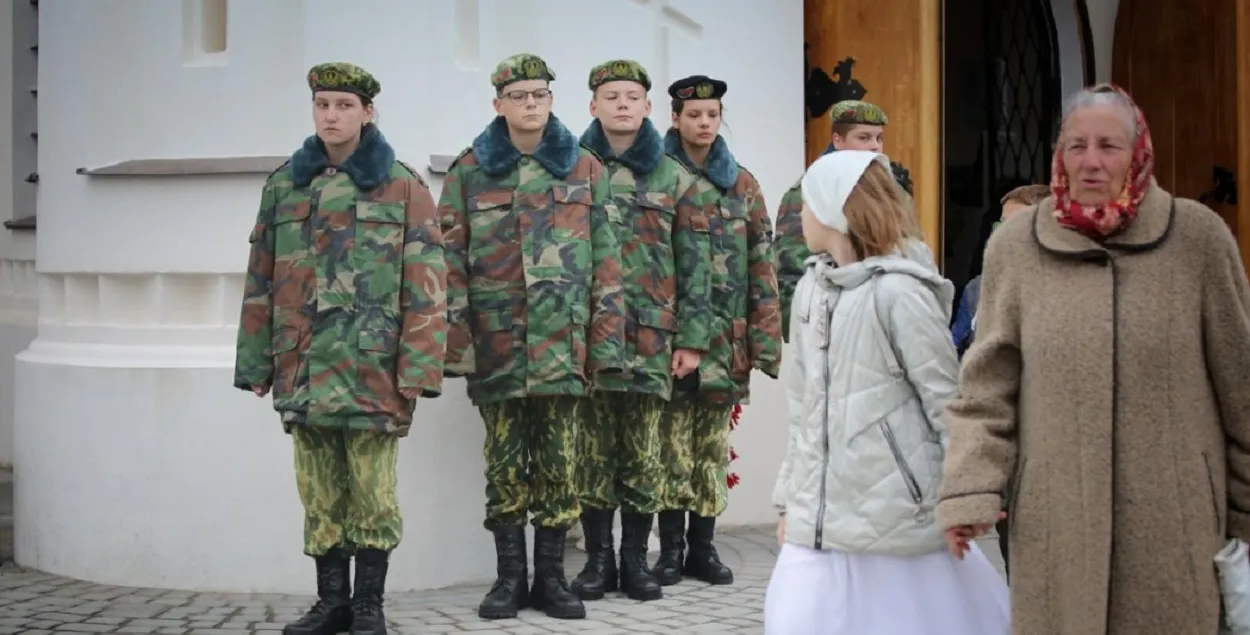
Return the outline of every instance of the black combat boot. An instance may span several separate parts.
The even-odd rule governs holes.
[[[478,614],[481,619],[504,619],[515,618],[520,610],[529,607],[527,556],[524,526],[503,527],[494,531],[495,546],[497,555],[497,579],[480,604]]]
[[[715,531],[715,518],[703,517],[691,512],[687,537],[689,544],[689,551],[685,560],[684,575],[696,578],[711,585],[730,585],[734,580],[733,572],[720,561],[718,553],[712,543]]]
[[[670,510],[659,512],[658,517],[658,523],[660,535],[661,549],[660,555],[652,569],[652,574],[662,586],[674,585],[681,582],[685,548],[686,511]]]
[[[581,522],[586,543],[587,561],[583,569],[572,582],[571,589],[584,601],[601,600],[606,593],[618,590],[618,574],[615,552],[614,536],[612,531],[614,511],[585,507],[582,512]]]
[[[557,619],[584,619],[586,614],[583,602],[569,589],[564,570],[564,559],[567,531],[563,529],[537,527],[535,531],[534,559],[535,567],[534,579],[530,594],[531,603],[534,608],[543,611],[550,617]]]
[[[629,598],[639,601],[659,600],[663,596],[661,585],[648,568],[646,558],[648,539],[653,523],[653,515],[622,511],[622,539],[620,553],[620,587]]]
[[[387,631],[383,603],[388,566],[389,553],[380,549],[368,548],[357,549],[353,597],[351,601],[353,620],[350,631],[351,635],[386,635]]]
[[[295,622],[285,625],[283,629],[283,635],[331,635],[348,630],[353,624],[351,604],[350,571],[350,556],[343,550],[336,547],[324,555],[315,557],[318,599],[308,612]]]

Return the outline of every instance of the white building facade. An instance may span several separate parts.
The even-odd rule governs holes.
[[[654,75],[654,121],[663,130],[669,119],[667,83],[686,75],[705,74],[728,81],[725,134],[736,156],[758,177],[771,207],[803,171],[803,0],[373,0],[350,4],[328,0],[138,0],[95,2],[44,0],[38,4],[38,229],[0,231],[0,402],[14,405],[0,414],[0,463],[15,463],[17,562],[24,566],[100,583],[217,591],[307,593],[311,564],[301,552],[302,515],[294,482],[292,448],[268,402],[231,387],[234,341],[251,227],[264,177],[312,131],[306,70],[315,63],[340,60],[358,63],[380,78],[379,125],[402,159],[420,169],[460,153],[494,116],[488,77],[496,61],[522,50],[542,55],[556,72],[554,112],[575,132],[589,124],[587,73],[599,61],[626,56],[641,61]],[[442,398],[420,402],[411,435],[402,442],[399,483],[407,536],[395,554],[388,587],[396,591],[432,588],[492,578],[495,553],[483,523],[483,428],[458,379],[449,379]],[[784,384],[757,375],[734,445],[742,456],[732,467],[742,476],[721,526],[773,522],[769,497],[786,440]],[[15,34],[22,24],[18,8],[0,17],[0,59],[0,123],[10,120],[24,86]],[[19,218],[17,133],[0,126],[0,192],[15,192],[9,217]],[[1089,2],[1099,58],[1109,59],[1115,1]],[[436,197],[441,186],[437,174],[427,173]]]

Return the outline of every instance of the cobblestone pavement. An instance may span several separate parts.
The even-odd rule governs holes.
[[[599,635],[635,633],[761,635],[763,597],[777,548],[771,527],[728,529],[717,538],[723,560],[734,569],[737,580],[733,586],[715,587],[689,582],[666,588],[664,599],[641,604],[619,597],[589,603],[587,620],[555,621],[536,611],[524,611],[517,619],[486,622],[477,618],[476,607],[489,585],[475,585],[421,593],[390,594],[385,608],[394,633],[405,635],[473,632],[490,635],[532,635],[548,633],[579,633]],[[224,635],[254,633],[276,635],[284,623],[295,618],[312,602],[309,597],[294,596],[203,593],[103,586],[8,566],[0,567],[0,635],[23,633],[42,635],[53,633],[151,633],[165,635]],[[580,569],[584,555],[570,547],[567,567],[570,577]],[[1001,570],[996,540],[990,537],[981,546]]]

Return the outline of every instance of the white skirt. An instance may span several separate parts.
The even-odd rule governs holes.
[[[764,614],[766,635],[1010,635],[1010,600],[1006,582],[974,543],[961,562],[945,551],[910,557],[828,551],[822,551],[787,543],[782,547],[766,593]]]

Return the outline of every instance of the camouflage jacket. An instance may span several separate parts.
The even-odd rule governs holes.
[[[533,395],[587,395],[598,372],[625,369],[625,324],[620,251],[604,208],[609,185],[602,164],[555,116],[551,117],[535,154],[523,156],[511,143],[505,120],[496,118],[455,161],[445,178],[438,208],[447,250],[449,325],[447,351],[447,373],[468,376],[470,398],[476,405]]]
[[[674,349],[707,350],[711,334],[711,302],[709,218],[705,207],[699,205],[706,186],[676,159],[664,153],[663,139],[649,120],[645,121],[632,147],[619,156],[614,156],[598,120],[594,120],[582,136],[582,144],[603,158],[609,178],[609,198],[606,209],[621,250],[627,311],[625,359],[630,368],[626,374],[604,374],[598,385],[605,390],[649,393],[669,398],[673,390],[672,359]]]
[[[784,341],[789,342],[789,333],[791,306],[797,284],[804,274],[806,260],[811,254],[806,244],[802,229],[801,212],[803,204],[800,179],[783,195],[778,208],[776,223],[776,251],[783,318],[782,325]],[[896,180],[902,188],[905,202],[911,204],[910,177],[906,169],[897,163],[892,163],[892,169]]]
[[[293,424],[376,430],[406,436],[415,406],[401,391],[435,397],[441,393],[445,344],[446,268],[434,202],[425,181],[400,161],[375,126],[367,126],[358,149],[341,166],[331,167],[318,139],[311,136],[286,164],[270,175],[263,187],[259,214],[249,239],[250,254],[237,341],[234,385],[240,389],[272,388],[274,406],[288,431]]]
[[[692,163],[682,148],[679,135],[671,129],[665,139],[667,151],[713,186],[705,190],[703,203],[710,209],[712,268],[712,304],[713,326],[711,343],[699,369],[699,391],[707,400],[719,403],[745,402],[749,396],[750,370],[754,368],[775,379],[779,374],[782,350],[780,301],[772,242],[772,227],[759,184],[753,175],[738,164],[722,138],[718,136],[702,170]]]

